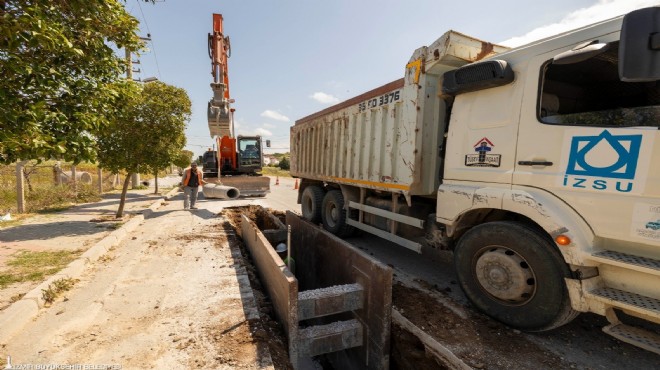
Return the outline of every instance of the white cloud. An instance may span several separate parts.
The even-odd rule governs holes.
[[[289,118],[275,111],[269,110],[265,110],[265,111],[261,113],[261,117],[264,117],[273,119],[279,121],[285,122],[289,122],[290,120]]]
[[[325,104],[335,104],[339,102],[339,99],[329,94],[328,94],[321,92],[315,92],[314,94],[310,95],[310,97],[318,102]]]
[[[568,14],[558,22],[542,26],[535,29],[522,36],[514,37],[499,43],[503,45],[515,47],[537,40],[570,30],[615,17],[629,12],[633,10],[650,6],[654,6],[658,4],[658,0],[600,0],[594,5],[576,10]]]
[[[273,133],[270,131],[264,128],[257,128],[255,131],[256,134],[262,136],[266,136],[268,137],[273,136]]]

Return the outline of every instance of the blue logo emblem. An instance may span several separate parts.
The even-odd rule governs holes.
[[[570,152],[566,174],[571,175],[600,177],[633,180],[635,177],[642,139],[642,135],[621,135],[615,136],[605,129],[599,136],[577,136],[572,138]],[[597,146],[601,147],[608,144],[614,152],[618,155],[618,159],[612,164],[604,167],[599,167],[589,164],[587,160],[587,155]],[[593,155],[598,155],[596,151]]]

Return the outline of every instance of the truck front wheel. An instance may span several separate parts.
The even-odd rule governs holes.
[[[315,185],[311,185],[304,188],[301,197],[301,209],[303,218],[311,222],[316,224],[321,221],[321,216],[322,202],[324,197],[324,193],[323,189],[319,186]]]
[[[346,223],[347,217],[347,213],[344,209],[344,198],[340,190],[331,190],[326,193],[322,202],[322,219],[324,228],[331,233],[341,237],[348,236],[353,232],[354,228]]]
[[[454,252],[454,262],[460,284],[464,292],[474,305],[488,315],[512,327],[530,331],[538,331],[549,330],[567,323],[577,316],[577,311],[572,310],[564,278],[570,277],[570,271],[560,254],[548,239],[531,228],[516,222],[501,221],[478,225],[467,232],[460,240]]]

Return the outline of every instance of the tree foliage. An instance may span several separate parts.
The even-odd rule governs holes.
[[[148,83],[141,87],[135,83],[126,81],[121,86],[117,101],[118,107],[109,124],[101,129],[97,138],[100,166],[114,173],[124,170],[130,174],[141,172],[155,173],[166,167],[176,159],[185,144],[185,127],[191,115],[191,102],[185,90],[159,82]],[[118,217],[122,216],[129,175],[123,186]]]
[[[187,167],[191,164],[194,153],[192,151],[186,150],[181,150],[179,154],[177,156],[172,163],[178,167],[182,168],[186,168]]]
[[[3,76],[0,80],[0,163],[11,163],[21,159],[57,158],[76,163],[95,160],[94,136],[107,122],[107,117],[115,115],[116,101],[125,89],[118,81],[126,67],[112,47],[136,50],[141,46],[137,33],[138,21],[126,12],[122,1],[113,0],[0,0],[0,68]]]
[[[161,82],[153,82],[145,85],[142,94],[139,110],[139,117],[148,134],[143,136],[145,143],[150,148],[150,153],[141,161],[141,168],[145,168],[151,172],[156,172],[169,166],[178,156],[186,143],[185,128],[191,114],[191,102],[185,90],[177,87],[171,86]]]
[[[278,165],[280,169],[285,170],[289,170],[290,168],[290,162],[288,158],[287,157],[283,157],[280,161]]]

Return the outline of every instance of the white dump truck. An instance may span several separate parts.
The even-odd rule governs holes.
[[[549,330],[571,321],[579,312],[593,312],[607,317],[610,323],[603,331],[634,344],[660,354],[660,228],[654,227],[660,216],[660,7],[638,10],[617,18],[510,49],[449,31],[432,44],[415,50],[405,68],[405,77],[297,121],[291,129],[291,174],[301,179],[298,197],[303,217],[342,237],[359,228],[421,253],[432,252],[438,245],[452,249],[460,285],[473,304],[489,315],[513,327],[531,331]]]

